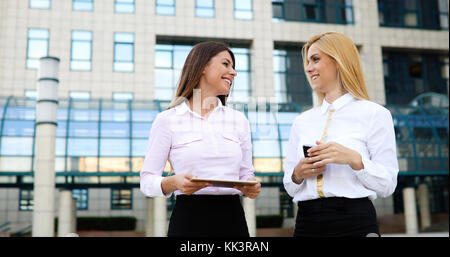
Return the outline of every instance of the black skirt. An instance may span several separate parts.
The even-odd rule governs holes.
[[[340,197],[330,197],[298,202],[298,210],[294,235],[296,237],[333,237],[337,236],[344,237],[357,236],[355,237],[375,236],[379,236],[379,232],[375,209],[369,198],[362,198],[352,199]]]
[[[239,195],[177,195],[175,205],[170,220],[168,232],[168,237],[249,237],[248,229],[243,208],[241,204]]]

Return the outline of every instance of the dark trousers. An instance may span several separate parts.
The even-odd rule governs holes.
[[[249,234],[243,208],[241,204],[239,195],[177,195],[175,205],[170,220],[168,232],[168,237],[249,237]]]
[[[352,199],[340,197],[330,197],[298,202],[298,210],[295,229],[294,233],[294,237],[347,237],[354,236],[358,237],[373,236],[379,236],[379,232],[375,209],[371,201],[367,198],[362,198]]]

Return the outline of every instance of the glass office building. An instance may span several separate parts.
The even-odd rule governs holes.
[[[263,186],[261,194],[256,200],[256,215],[283,215],[285,227],[293,227],[295,214],[292,199],[285,191],[282,182],[287,143],[292,122],[296,116],[314,106],[316,102],[303,70],[301,48],[313,35],[327,31],[338,31],[346,34],[354,41],[361,56],[366,82],[371,99],[389,109],[394,119],[400,170],[397,189],[392,197],[375,199],[374,204],[380,217],[404,214],[402,188],[428,184],[431,215],[448,216],[448,99],[449,93],[448,0],[379,0],[375,1],[333,0],[120,0],[19,0],[1,2],[0,14],[0,37],[9,40],[0,40],[0,233],[3,229],[2,224],[11,223],[11,233],[29,227],[34,203],[33,177],[35,134],[36,76],[39,57],[48,55],[60,58],[58,97],[58,121],[55,147],[56,187],[72,189],[79,216],[136,216],[138,230],[145,230],[146,199],[139,189],[139,174],[145,155],[149,133],[155,116],[166,108],[174,95],[185,58],[194,44],[208,40],[220,41],[228,44],[235,54],[237,74],[228,104],[246,115],[251,124],[254,169]],[[174,198],[166,202],[169,216]],[[168,162],[165,173],[171,169]]]
[[[139,173],[144,159],[149,132],[156,114],[167,108],[169,101],[159,101],[105,100],[101,99],[91,100],[70,98],[59,100],[56,148],[56,186],[75,190],[110,187],[114,192],[111,201],[111,209],[130,209],[132,205],[132,197],[126,198],[114,203],[115,199],[139,186]],[[433,107],[422,108],[417,106],[400,107],[388,105],[394,120],[400,171],[399,176],[399,185],[394,196],[394,207],[397,212],[402,212],[401,188],[419,183],[428,183],[433,192],[432,212],[448,212],[448,175],[449,142],[448,109]],[[294,119],[303,110],[295,104],[283,104],[271,103],[255,105],[242,103],[229,103],[229,106],[245,113],[251,124],[253,151],[253,162],[256,174],[261,180],[263,187],[278,187],[280,194],[280,212],[292,217],[293,207],[289,200],[283,188],[282,180],[287,143],[291,126]],[[35,100],[27,97],[0,97],[0,187],[18,187],[24,190],[32,190],[35,131]],[[79,209],[88,208],[87,198],[79,197]],[[21,210],[31,209],[29,201],[21,201],[19,206]],[[169,172],[171,168],[168,162],[165,172]]]

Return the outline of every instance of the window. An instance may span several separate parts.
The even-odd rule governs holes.
[[[183,45],[161,44],[157,44],[155,47],[155,87],[154,98],[160,100],[166,100],[170,101],[174,96],[176,89],[176,84],[181,74],[181,71],[187,56],[192,47],[191,45]]]
[[[273,20],[276,21],[284,21],[282,20],[291,21],[318,22],[323,23],[348,24],[354,24],[352,0],[272,0],[272,4]]]
[[[71,55],[71,59],[70,66],[71,70],[86,71],[91,70],[92,56],[92,32],[88,31],[72,31]]]
[[[276,45],[273,53],[274,81],[275,96],[278,103],[287,103],[292,102],[300,106],[312,106],[312,92],[304,72],[303,66],[303,62],[301,54],[301,46],[292,46]]]
[[[231,50],[235,56],[235,69],[238,75],[234,79],[231,90],[229,100],[231,102],[248,102],[251,95],[251,79],[250,66],[251,68],[250,59],[250,51],[248,48],[238,47],[230,47],[230,51]]]
[[[50,9],[51,5],[51,1],[49,0],[29,0],[30,8],[43,9]]]
[[[279,20],[284,20],[285,15],[284,12],[284,0],[272,0],[272,10],[273,16],[272,20],[276,21]]]
[[[34,199],[33,190],[29,189],[20,189],[19,194],[19,211],[32,211],[34,206]]]
[[[156,14],[161,15],[175,15],[175,0],[156,0]]]
[[[73,4],[72,6],[73,10],[84,11],[93,11],[93,0],[73,0]]]
[[[111,189],[111,209],[115,210],[126,209],[132,209],[132,193],[131,189]]]
[[[396,27],[418,28],[423,29],[448,29],[448,6],[446,0],[378,0],[379,21],[381,26]]]
[[[88,210],[88,189],[73,189],[72,192],[72,197],[76,199],[76,209],[79,210]]]
[[[400,51],[390,50],[384,50],[383,54],[386,100],[387,104],[402,105],[408,105],[414,98],[423,93],[430,92],[448,95],[448,74],[445,70],[448,66],[448,57],[437,54],[419,53],[405,53]]]
[[[25,97],[33,99],[36,99],[37,97],[37,91],[35,90],[25,90],[24,93]]]
[[[448,0],[438,0],[439,18],[439,23],[441,28],[444,29],[449,29],[448,9]]]
[[[120,33],[116,32],[114,35],[114,71],[125,72],[134,72],[134,33]]]
[[[89,100],[90,98],[90,92],[82,91],[72,91],[69,93],[69,97],[73,99],[84,100]]]
[[[252,2],[252,0],[234,0],[234,15],[236,19],[250,20],[253,19]]]
[[[115,12],[118,13],[134,13],[135,11],[135,1],[133,0],[115,0]]]
[[[214,0],[196,0],[196,10],[195,8],[196,16],[199,17],[214,17]]]
[[[181,71],[187,56],[192,48],[192,45],[158,44],[157,44],[155,54],[155,89],[154,98],[158,100],[164,100],[168,101],[172,100],[175,94],[178,80],[181,75]],[[251,94],[250,67],[250,53],[248,48],[236,47],[230,47],[235,56],[235,68],[238,75],[235,77],[231,91],[229,101],[240,102],[247,102]]]
[[[43,57],[48,55],[49,45],[49,29],[29,29],[28,32],[27,56],[26,65],[27,69],[37,69],[39,64],[39,58]]]
[[[133,100],[134,96],[133,93],[119,92],[114,92],[112,96],[112,99],[115,101],[128,101]]]

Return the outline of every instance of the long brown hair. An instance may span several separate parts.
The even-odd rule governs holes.
[[[315,43],[318,48],[332,58],[338,67],[338,77],[342,87],[356,98],[359,99],[370,100],[367,89],[363,72],[362,65],[358,51],[352,40],[342,33],[334,32],[325,32],[327,33],[320,34],[313,37],[303,46],[302,53],[305,73],[307,74],[307,79],[311,85],[311,79],[309,75],[306,71],[309,61],[307,58],[309,49]],[[319,105],[321,105],[325,96],[323,92],[316,92],[319,101]]]
[[[218,54],[223,51],[228,51],[232,59],[233,64],[232,66],[234,70],[235,66],[235,58],[233,53],[225,44],[218,42],[212,41],[209,41],[196,44],[189,53],[184,64],[178,85],[177,91],[175,97],[172,101],[168,108],[168,109],[172,108],[187,99],[190,99],[193,95],[193,90],[199,85],[202,74],[204,69],[212,58]],[[224,106],[226,105],[226,100],[229,95],[220,95],[218,97]]]

